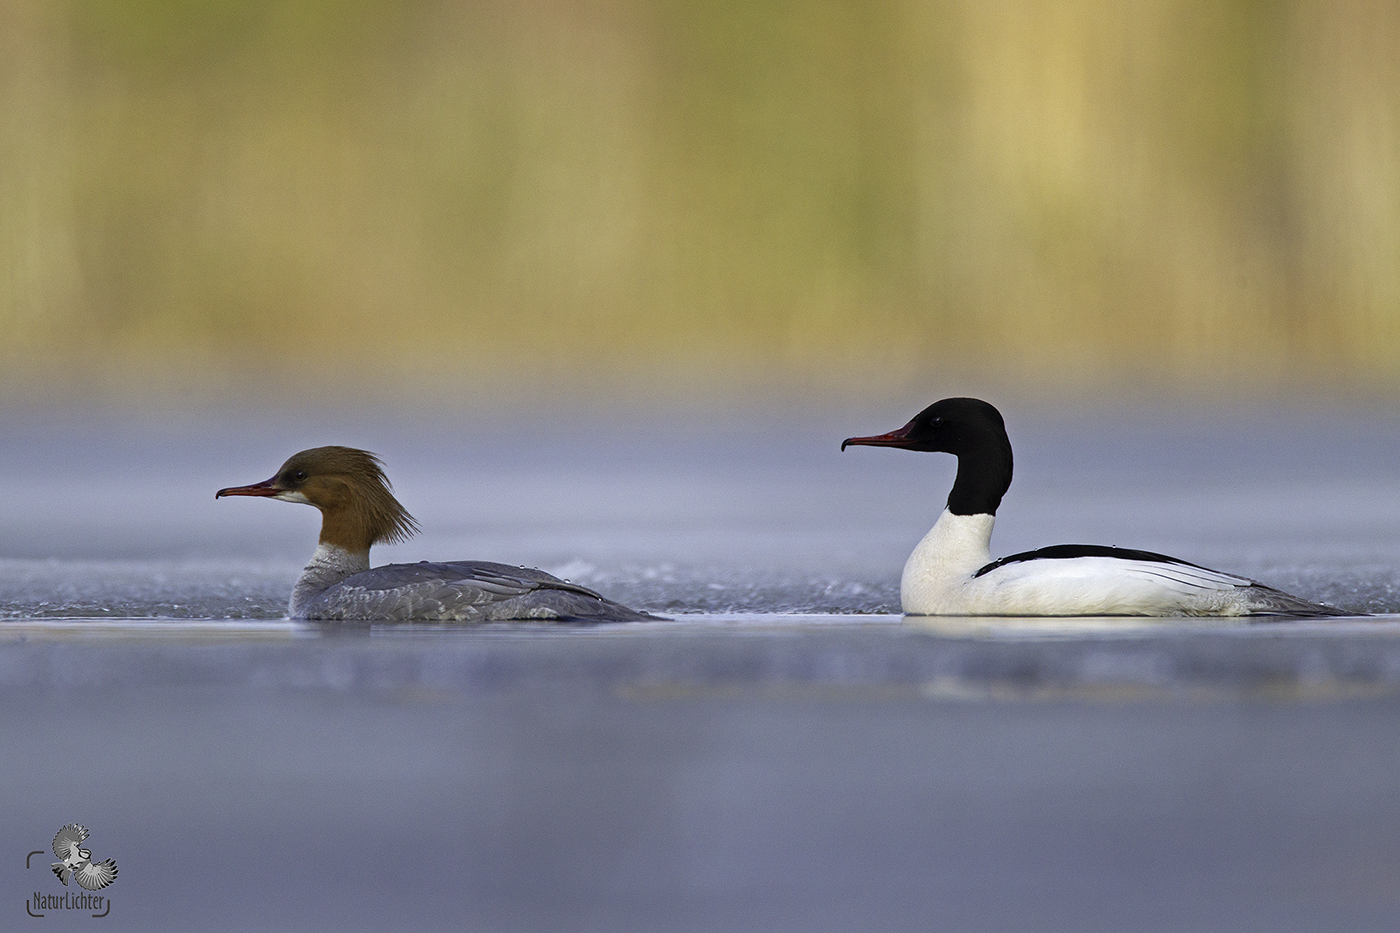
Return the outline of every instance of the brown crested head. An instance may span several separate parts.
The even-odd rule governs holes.
[[[379,457],[367,451],[343,446],[325,446],[297,452],[284,463],[273,477],[261,483],[219,490],[215,496],[261,496],[314,505],[324,514],[320,542],[355,550],[366,550],[373,544],[403,542],[418,530],[417,523],[393,495]]]

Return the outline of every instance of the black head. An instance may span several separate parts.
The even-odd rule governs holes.
[[[1012,451],[1002,417],[995,407],[985,401],[969,398],[950,398],[938,401],[922,411],[903,427],[881,435],[847,438],[842,444],[842,450],[851,445],[891,447],[924,452],[946,452],[959,457],[958,473],[947,507],[956,514],[994,514],[1011,482],[1013,464]]]

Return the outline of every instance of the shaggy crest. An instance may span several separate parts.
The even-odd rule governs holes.
[[[327,446],[302,451],[290,457],[277,473],[273,480],[284,489],[301,492],[326,515],[322,538],[337,537],[334,532],[353,528],[368,538],[366,544],[391,544],[405,541],[418,530],[417,522],[394,496],[379,458],[371,452],[343,446]]]

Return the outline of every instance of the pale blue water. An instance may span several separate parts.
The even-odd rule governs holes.
[[[370,930],[1393,930],[1400,916],[1400,620],[1263,624],[904,619],[894,614],[902,560],[939,511],[953,476],[952,458],[875,450],[838,452],[841,437],[898,427],[911,411],[749,417],[435,423],[402,417],[187,416],[181,419],[10,418],[0,442],[0,795],[7,812],[0,909],[11,923],[96,923],[80,910],[25,916],[35,894],[63,894],[44,851],[63,822],[85,822],[95,856],[119,862],[104,928]],[[1356,611],[1400,613],[1400,421],[1371,413],[1257,412],[1238,418],[1177,412],[1094,418],[1007,411],[1018,467],[993,540],[995,554],[1073,540],[1161,550]],[[675,621],[610,626],[365,627],[285,622],[285,597],[317,534],[314,510],[278,502],[212,499],[217,487],[266,479],[291,451],[330,442],[376,449],[424,534],[375,560],[482,558],[540,565]]]

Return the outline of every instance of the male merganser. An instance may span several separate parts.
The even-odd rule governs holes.
[[[290,600],[289,615],[296,619],[461,622],[524,620],[598,621],[638,621],[658,618],[605,599],[594,591],[534,569],[482,561],[438,563],[392,564],[370,569],[369,550],[373,544],[402,542],[418,530],[416,521],[394,497],[380,460],[368,451],[339,446],[327,446],[302,451],[289,458],[271,479],[251,485],[221,489],[215,495],[267,497],[317,506],[323,516],[318,548],[296,583]]]
[[[1001,414],[988,402],[969,398],[948,398],[932,404],[901,428],[882,435],[847,438],[841,446],[862,445],[954,454],[958,459],[957,475],[944,512],[908,558],[901,580],[902,611],[912,615],[1094,616],[1107,615],[1170,616],[1221,616],[1274,615],[1305,617],[1346,615],[1339,610],[1295,597],[1247,578],[1220,572],[1156,553],[1123,548],[1089,545],[1057,545],[991,561],[989,545],[997,509],[1012,480],[1012,451]]]

